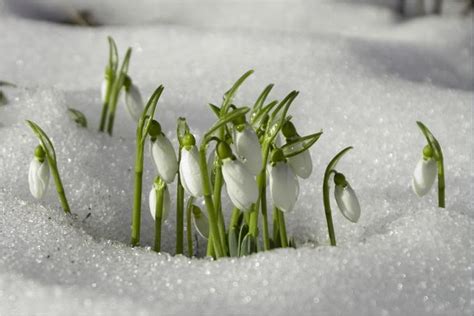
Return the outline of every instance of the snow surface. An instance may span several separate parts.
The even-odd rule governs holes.
[[[384,1],[179,1],[78,1],[36,1],[36,5],[63,3],[74,9],[89,8],[105,27],[81,28],[48,22],[50,13],[27,19],[24,7],[9,9],[14,1],[0,2],[0,79],[15,82],[19,89],[3,88],[11,102],[0,110],[0,315],[260,314],[265,315],[472,315],[472,193],[472,135],[473,71],[472,17],[460,18],[457,3],[447,1],[449,14],[400,21],[391,11],[392,2]],[[237,104],[251,104],[267,83],[276,83],[272,97],[280,99],[293,88],[301,91],[291,112],[302,134],[324,129],[324,134],[311,151],[316,169],[308,180],[300,182],[301,192],[293,217],[287,217],[288,230],[302,246],[298,249],[277,250],[240,259],[207,260],[152,253],[153,227],[151,216],[144,211],[141,249],[128,247],[134,156],[134,128],[123,107],[119,107],[114,138],[96,132],[100,110],[99,89],[107,56],[106,35],[114,36],[122,56],[128,44],[134,49],[129,72],[146,97],[161,82],[166,88],[158,107],[158,118],[173,141],[176,117],[185,115],[198,135],[215,119],[205,104],[218,101],[236,78],[249,69],[257,70],[238,93]],[[24,123],[25,118],[36,121],[50,135],[56,147],[61,175],[75,217],[66,217],[61,210],[52,185],[44,200],[35,201],[28,192],[27,175],[36,140]],[[360,199],[362,210],[360,222],[354,225],[335,212],[334,218],[338,247],[329,247],[322,202],[321,184],[325,167],[334,154],[349,144],[355,147],[339,164]],[[447,209],[436,208],[436,190],[420,200],[410,189],[411,175],[425,142],[414,121],[423,120],[443,145],[446,163]],[[66,108],[71,106],[84,112],[89,120],[89,129],[78,128],[67,116]],[[174,219],[172,215],[164,228],[164,252],[174,253]],[[144,181],[145,192],[150,188],[155,169],[148,157]],[[25,5],[32,1],[22,0],[15,3]],[[148,209],[145,196],[142,208]],[[139,26],[140,18],[148,22]]]

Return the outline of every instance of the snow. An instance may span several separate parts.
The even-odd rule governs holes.
[[[2,89],[11,102],[0,110],[0,315],[63,314],[145,315],[156,314],[389,315],[472,315],[472,260],[472,140],[473,70],[472,17],[459,17],[458,3],[447,1],[448,14],[400,21],[393,13],[389,1],[181,1],[138,1],[132,9],[128,1],[36,1],[37,5],[67,3],[69,8],[90,8],[105,26],[97,28],[79,28],[25,17],[21,8],[10,11],[13,0],[0,2],[0,79],[16,83],[20,87]],[[207,260],[174,256],[174,218],[171,213],[163,232],[163,254],[151,252],[153,225],[150,213],[143,211],[142,247],[132,248],[128,246],[134,158],[134,127],[123,106],[119,106],[114,138],[96,132],[101,107],[99,92],[107,56],[106,35],[114,36],[122,57],[128,44],[133,48],[130,73],[145,99],[161,82],[166,87],[156,113],[168,137],[175,143],[175,123],[178,116],[186,116],[193,131],[200,135],[214,119],[206,104],[219,101],[234,80],[248,69],[257,70],[237,94],[237,104],[251,104],[268,82],[276,83],[271,97],[280,99],[293,89],[301,91],[291,111],[301,135],[324,129],[323,136],[311,150],[314,166],[312,177],[300,182],[300,196],[292,217],[287,216],[288,230],[301,246],[297,249],[276,250],[239,259]],[[43,200],[35,201],[28,191],[28,167],[37,141],[24,122],[27,118],[36,122],[49,134],[56,148],[59,167],[74,216],[68,218],[62,212],[52,185]],[[338,247],[329,247],[321,190],[324,169],[331,158],[348,144],[355,147],[338,165],[357,194],[363,211],[357,225],[333,212]],[[436,190],[420,199],[410,189],[411,176],[425,142],[414,121],[422,120],[439,140],[445,153],[447,209],[436,208]],[[156,174],[151,159],[146,156],[143,207],[147,211],[146,195]],[[67,106],[83,111],[89,122],[88,130],[79,127],[67,116]]]

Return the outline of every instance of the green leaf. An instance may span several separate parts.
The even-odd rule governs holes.
[[[81,112],[73,108],[68,108],[68,113],[72,120],[82,127],[87,128],[87,119],[85,115]]]
[[[210,103],[208,104],[210,108],[217,117],[218,118],[220,117],[220,113],[221,109],[217,106],[213,104]]]
[[[265,101],[268,96],[274,85],[275,84],[268,84],[259,96],[256,101],[252,109],[251,116],[252,117],[255,113],[259,112],[260,109],[263,105]]]
[[[11,87],[16,88],[17,86],[13,83],[5,81],[0,80],[0,87],[4,86],[7,87]]]
[[[242,115],[245,115],[250,109],[247,107],[241,107],[231,112],[226,114],[219,119],[208,131],[205,135],[204,138],[205,142],[203,143],[207,143],[212,134],[221,127],[232,121],[236,118]]]
[[[228,109],[228,108],[231,104],[234,96],[237,91],[244,81],[254,72],[253,70],[249,70],[240,77],[234,84],[229,91],[226,92],[224,96],[224,100],[222,105],[221,108],[221,114],[223,114],[227,113]]]
[[[164,89],[164,88],[161,84],[154,92],[147,103],[142,113],[142,117],[140,118],[139,123],[137,129],[137,133],[139,133],[143,143],[149,130],[151,122],[153,119],[157,104],[160,97]]]
[[[268,141],[271,142],[273,141],[282,127],[284,123],[287,118],[286,116],[289,109],[295,98],[298,96],[299,92],[295,91],[292,91],[282,100],[275,110],[271,114],[269,123],[267,129]]]
[[[108,36],[109,50],[109,67],[114,74],[115,74],[116,71],[118,66],[118,52],[116,44],[112,37]]]
[[[47,156],[49,164],[50,163],[56,165],[56,155],[53,144],[45,132],[35,123],[33,121],[27,120],[27,123],[39,140]]]
[[[190,130],[185,118],[183,117],[179,117],[177,121],[177,134],[178,140],[180,144],[180,149],[181,147],[181,141],[185,134],[190,132]]]
[[[228,236],[229,252],[231,257],[237,257],[238,255],[238,250],[239,246],[237,238],[238,238],[237,233],[237,227],[231,227],[229,231]]]
[[[266,115],[278,104],[278,100],[274,100],[262,108],[257,112],[253,113],[254,115],[251,116],[251,125],[256,129],[260,127],[261,122]]]
[[[317,133],[316,133],[304,136],[305,137],[299,137],[296,139],[286,144],[281,148],[286,158],[292,157],[297,155],[307,150],[319,139],[323,132],[322,131]]]
[[[249,232],[244,238],[242,241],[241,247],[241,251],[240,256],[246,256],[251,255],[251,254],[256,252],[256,244],[255,239]]]

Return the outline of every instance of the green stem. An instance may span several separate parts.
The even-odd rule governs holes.
[[[216,255],[214,245],[214,237],[211,235],[209,235],[209,237],[207,245],[206,256],[209,257],[216,258]]]
[[[155,217],[155,238],[154,251],[159,252],[160,252],[161,248],[161,242],[162,220],[163,211],[164,197],[164,190],[166,189],[166,185],[162,179],[158,178],[157,180],[158,188],[155,187],[156,192],[156,196]]]
[[[141,134],[137,133],[136,154],[135,166],[134,197],[134,201],[132,213],[132,222],[131,229],[132,227],[131,236],[131,243],[133,247],[139,245],[140,237],[141,211],[142,180],[143,168],[143,147]]]
[[[188,205],[186,214],[187,230],[187,237],[188,255],[189,257],[193,257],[193,249],[192,230],[192,204],[190,205]]]
[[[107,83],[105,101],[103,104],[101,115],[99,130],[101,132],[103,132],[105,128],[107,115],[110,100],[111,92],[111,88],[112,84],[110,84],[114,82],[115,75],[114,77],[113,75]]]
[[[437,162],[438,170],[438,203],[439,207],[444,208],[445,208],[445,181],[444,168],[443,159],[439,159]]]
[[[176,254],[182,254],[184,246],[183,238],[184,216],[184,189],[181,183],[180,175],[178,170],[177,178],[178,176],[177,185],[177,195],[176,218]],[[178,159],[178,166],[181,159],[181,150],[179,150]]]
[[[250,217],[249,232],[256,240],[258,236],[258,210],[255,205],[254,203],[251,207],[250,213]]]
[[[215,208],[217,212],[218,223],[218,227],[221,240],[221,244],[223,248],[224,253],[228,253],[227,241],[225,237],[226,235],[226,231],[223,213],[222,210],[221,198],[221,194],[223,183],[223,178],[221,168],[219,165],[215,170],[215,175],[214,190],[213,195]]]
[[[207,165],[206,153],[205,146],[204,142],[199,151],[200,157],[199,163],[203,187],[203,192],[206,206],[208,213],[208,217],[210,230],[209,239],[214,236],[213,240],[216,256],[218,258],[224,256],[223,248],[220,241],[221,240],[218,226],[217,222],[217,218],[213,200],[211,192],[211,187],[209,179],[209,175]]]
[[[267,206],[266,195],[266,167],[268,159],[269,153],[269,147],[265,142],[262,148],[262,169],[260,173],[257,178],[257,182],[259,191],[259,196],[260,206],[263,218],[263,236],[264,250],[270,250],[270,244],[268,226]]]
[[[288,246],[288,240],[286,230],[286,226],[285,222],[284,213],[280,210],[277,207],[276,212],[278,215],[279,229],[281,242],[282,248],[287,248]]]
[[[62,182],[57,168],[56,162],[51,163],[53,164],[50,163],[52,176],[55,182],[56,188],[60,201],[60,202],[65,213],[70,213],[70,208],[67,200]]]
[[[330,243],[332,246],[336,246],[336,240],[333,223],[332,217],[332,213],[330,204],[329,187],[329,177],[330,173],[328,173],[328,176],[325,175],[323,183],[323,200],[328,230],[329,237],[330,239]]]

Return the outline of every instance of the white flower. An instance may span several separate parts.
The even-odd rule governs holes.
[[[260,171],[262,167],[261,145],[255,132],[250,125],[246,124],[242,131],[235,130],[234,140],[235,146],[235,152],[240,159],[247,168],[253,175],[257,175]]]
[[[144,104],[139,90],[138,87],[131,83],[128,89],[126,89],[125,98],[125,102],[127,110],[132,118],[137,122],[138,122],[142,115],[143,110],[144,108]]]
[[[334,189],[336,202],[344,217],[345,217],[350,221],[356,223],[359,219],[361,211],[359,203],[356,195],[351,186],[347,182],[345,186],[341,185],[336,185]]]
[[[195,197],[199,197],[203,195],[203,192],[201,174],[199,164],[199,154],[196,146],[193,146],[188,150],[184,147],[181,152],[181,159],[180,163],[179,168],[181,183],[184,189],[191,195]]]
[[[101,99],[102,103],[105,103],[106,101],[108,85],[109,84],[107,79],[104,79],[101,84]]]
[[[28,178],[29,182],[29,188],[31,193],[35,198],[39,199],[43,197],[47,189],[49,181],[50,176],[50,172],[49,165],[46,159],[41,163],[38,158],[34,157],[31,162],[29,168],[29,174]]]
[[[223,160],[222,172],[228,194],[234,206],[244,211],[249,210],[252,204],[255,203],[258,198],[258,190],[256,182],[253,175],[248,170],[240,161],[228,158]]]
[[[193,220],[194,226],[199,235],[205,239],[208,239],[209,233],[209,225],[208,220],[204,213],[196,206],[194,204],[193,209]]]
[[[162,218],[162,222],[166,220],[168,216],[171,204],[169,191],[166,187],[163,192],[163,203]],[[157,200],[157,196],[155,186],[153,186],[149,194],[149,204],[150,212],[153,218],[153,220],[155,220],[156,210]]]
[[[167,183],[173,182],[178,169],[178,164],[175,151],[172,144],[166,136],[160,133],[156,138],[151,144],[151,154],[159,175],[161,179]]]
[[[306,179],[311,175],[313,167],[312,162],[311,156],[309,150],[309,149],[306,150],[294,156],[288,158],[288,162],[291,167],[296,174],[300,177],[304,179]],[[302,148],[302,144],[300,144],[299,148]]]
[[[269,182],[271,198],[272,198],[274,206],[278,207],[281,211],[286,212],[290,212],[292,211],[298,197],[299,191],[299,185],[297,177],[287,163],[279,161],[274,166],[270,166],[269,175]]]
[[[420,197],[428,193],[433,185],[436,177],[437,171],[437,165],[436,161],[432,158],[425,159],[422,157],[418,162],[415,168],[412,181],[412,187],[415,193]]]

